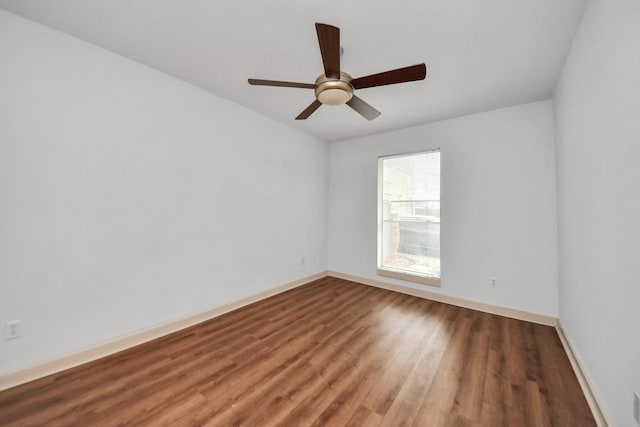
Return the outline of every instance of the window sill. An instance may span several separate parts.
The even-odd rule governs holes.
[[[404,272],[393,270],[378,268],[376,273],[380,276],[383,276],[397,279],[419,283],[434,286],[440,287],[441,282],[441,278],[419,275],[414,273]]]

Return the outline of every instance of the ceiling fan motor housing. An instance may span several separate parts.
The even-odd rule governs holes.
[[[348,74],[341,71],[339,79],[333,78],[329,78],[324,74],[320,75],[315,82],[315,95],[319,102],[326,105],[341,105],[350,101],[354,93],[354,88],[351,84],[352,77]]]

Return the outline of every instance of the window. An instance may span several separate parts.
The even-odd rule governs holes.
[[[440,282],[440,150],[404,155],[389,156],[379,158],[378,236],[378,275],[391,277],[439,286]]]

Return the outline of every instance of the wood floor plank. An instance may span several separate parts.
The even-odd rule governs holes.
[[[470,340],[473,320],[468,309],[460,309],[447,346],[444,352],[434,378],[416,416],[416,425],[430,425],[445,426],[450,416],[456,409],[458,403],[455,399],[460,383]]]
[[[475,420],[479,420],[484,402],[484,395],[489,349],[491,341],[491,336],[486,332],[487,328],[484,322],[487,316],[481,313],[474,313],[468,346],[463,364],[459,386],[456,392],[455,400],[456,404],[456,412],[466,419]]]
[[[136,425],[283,426],[341,425],[358,426],[591,426],[595,424],[554,328],[447,305],[331,277],[327,277],[122,352],[0,393],[0,426]]]
[[[383,424],[401,426],[414,424],[414,420],[418,413],[430,387],[447,345],[449,337],[449,326],[444,320],[449,312],[453,311],[451,306],[439,304],[434,311],[432,319],[436,322],[428,329],[432,332],[429,339],[424,346],[402,388],[383,419]]]
[[[371,427],[375,427],[380,426],[384,418],[380,415],[363,406],[359,406],[353,414],[350,419],[346,420],[345,427],[360,427],[364,426]],[[400,424],[396,424],[396,426],[400,426]]]
[[[483,399],[484,403],[480,423],[481,425],[485,425],[499,427],[505,427],[509,426],[509,415],[512,398],[511,393],[511,380],[509,362],[507,356],[510,348],[508,324],[507,319],[499,316],[489,316],[489,332],[491,339],[490,349],[487,360],[487,369]]]

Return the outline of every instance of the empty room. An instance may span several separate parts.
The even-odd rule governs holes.
[[[293,1],[0,0],[0,365],[0,426],[9,426],[523,426],[640,427],[640,239],[640,0]]]

